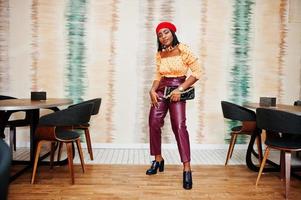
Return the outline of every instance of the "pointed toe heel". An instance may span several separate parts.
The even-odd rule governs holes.
[[[183,174],[183,188],[187,190],[193,189],[192,188],[192,175],[191,171],[184,171]]]

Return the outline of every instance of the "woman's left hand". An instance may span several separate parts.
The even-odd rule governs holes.
[[[175,102],[180,101],[180,98],[181,94],[179,90],[177,89],[176,89],[172,91],[172,96],[171,94],[170,100]]]

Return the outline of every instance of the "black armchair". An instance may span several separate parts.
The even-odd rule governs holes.
[[[229,119],[235,121],[239,121],[243,124],[240,126],[236,126],[231,128],[231,138],[226,160],[225,163],[226,166],[230,157],[231,159],[236,140],[238,135],[252,135],[256,130],[256,116],[255,112],[239,105],[225,101],[221,101],[221,105],[223,113],[224,118]],[[259,135],[257,138],[257,145],[258,149],[259,161],[261,161],[262,155],[261,138]]]
[[[67,152],[69,169],[71,177],[71,183],[74,184],[73,156],[72,146],[73,142],[76,142],[81,162],[83,173],[85,170],[84,161],[80,141],[80,134],[74,130],[74,126],[76,126],[79,124],[84,124],[89,122],[91,116],[91,112],[93,108],[93,104],[86,104],[72,107],[46,115],[40,118],[38,126],[35,133],[36,149],[34,164],[32,175],[31,183],[34,184],[35,178],[39,156],[41,149],[43,143],[48,141],[52,143],[52,146],[54,146],[55,142],[65,143],[67,148]],[[50,159],[51,164],[53,161],[53,156],[54,152],[52,151]]]
[[[89,128],[90,126],[89,122],[85,122],[87,123],[81,123],[76,125],[78,126],[74,126],[74,129],[77,129],[84,130],[85,134],[86,141],[89,155],[90,155],[90,159],[93,160],[93,155],[91,139],[90,134]],[[99,112],[100,107],[102,98],[96,98],[94,99],[88,100],[80,103],[69,106],[69,108],[81,105],[90,104],[92,103],[93,104],[93,108],[91,114],[92,115],[97,115]],[[59,145],[58,156],[58,160],[60,160],[60,155],[62,144]]]
[[[262,161],[256,182],[256,186],[258,185],[261,175],[270,151],[270,149],[276,149],[281,151],[280,163],[281,173],[281,177],[285,179],[284,183],[285,187],[285,198],[288,198],[289,190],[290,179],[291,157],[291,152],[301,151],[301,116],[291,113],[283,111],[276,110],[263,108],[259,108],[256,110],[257,116],[257,124],[258,128],[266,130],[266,138],[265,143],[267,147]]]
[[[3,200],[7,199],[8,193],[9,182],[10,174],[11,156],[10,150],[7,144],[1,139],[0,140],[0,199]]]

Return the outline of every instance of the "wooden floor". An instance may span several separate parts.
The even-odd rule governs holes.
[[[283,199],[284,189],[277,173],[267,173],[263,175],[257,189],[255,185],[257,173],[251,171],[244,165],[231,165],[226,167],[219,165],[193,165],[193,189],[189,191],[182,189],[182,169],[180,165],[165,165],[165,172],[150,176],[145,175],[146,165],[86,165],[86,173],[82,173],[80,165],[75,165],[75,185],[71,185],[67,166],[56,167],[50,171],[49,166],[39,166],[35,184],[31,186],[30,182],[31,172],[29,171],[10,184],[8,200],[19,199],[25,200],[48,199],[141,199],[208,199],[212,200],[217,199],[266,199]],[[291,183],[290,199],[301,199],[301,181],[292,178]]]

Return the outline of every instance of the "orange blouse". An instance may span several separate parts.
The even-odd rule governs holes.
[[[160,80],[162,76],[169,77],[178,77],[182,76],[187,75],[188,69],[192,70],[191,71],[191,75],[198,79],[200,78],[202,72],[200,64],[199,65],[198,60],[191,51],[187,45],[181,43],[177,46],[180,52],[178,55],[172,56],[161,57],[161,56],[160,52],[157,52],[156,57],[156,67],[155,80]]]

